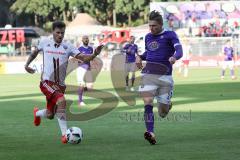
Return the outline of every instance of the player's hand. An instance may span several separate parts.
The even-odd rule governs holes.
[[[31,74],[35,73],[35,70],[28,66],[25,66],[25,70],[29,73]]]
[[[172,57],[169,58],[169,62],[172,64],[174,64],[176,62],[176,58],[172,56]]]
[[[99,45],[94,51],[94,55],[96,55],[96,56],[100,54],[102,49],[103,49],[104,45]]]
[[[140,69],[144,68],[143,67],[142,62],[142,58],[141,60],[140,56],[136,56],[136,66]]]

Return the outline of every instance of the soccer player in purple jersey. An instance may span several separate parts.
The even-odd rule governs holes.
[[[234,72],[234,56],[233,52],[234,52],[233,48],[232,48],[230,40],[228,40],[225,45],[223,49],[224,59],[222,66],[222,70],[221,79],[224,79],[225,73],[226,68],[229,67],[229,69],[230,67],[231,77],[233,80],[236,79]]]
[[[136,37],[132,36],[131,35],[129,43],[124,46],[124,48],[123,48],[126,54],[125,67],[125,71],[126,87],[126,91],[130,91],[128,90],[134,91],[134,86],[133,88],[135,79],[136,64],[135,63],[136,59],[136,55],[138,55],[138,47],[135,43],[134,45],[135,39],[135,38]],[[131,78],[131,88],[129,88],[129,75],[130,71],[132,75]]]
[[[90,62],[83,63],[79,62],[79,67],[77,69],[77,79],[79,86],[78,94],[79,98],[79,106],[83,106],[87,105],[83,102],[83,94],[85,86],[86,86],[87,89],[92,89],[93,87],[93,77],[91,73],[91,69]],[[82,37],[82,41],[83,45],[78,48],[80,49],[78,49],[82,54],[87,55],[92,55],[93,53],[93,49],[90,45],[89,47],[89,37],[85,35],[85,36]]]
[[[144,118],[146,127],[146,131],[144,134],[144,138],[152,145],[156,144],[156,140],[154,132],[154,124],[153,101],[155,96],[158,103],[158,113],[160,117],[165,118],[172,106],[171,100],[173,89],[172,66],[176,61],[182,57],[182,47],[176,34],[174,31],[167,31],[163,29],[163,21],[162,17],[158,11],[152,11],[149,16],[149,22],[150,32],[145,37],[145,52],[141,56],[137,56],[136,63],[139,68],[142,68],[142,60],[146,60],[146,66],[142,70],[142,80],[140,88],[139,86],[139,91],[143,99],[144,103]]]

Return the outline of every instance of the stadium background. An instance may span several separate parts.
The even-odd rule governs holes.
[[[73,42],[76,46],[80,45],[81,36],[87,34],[91,37],[91,45],[97,45],[99,39],[106,40],[107,46],[100,57],[107,66],[102,68],[94,87],[102,95],[111,94],[112,98],[106,97],[107,102],[111,104],[113,96],[117,106],[111,112],[88,121],[70,121],[68,126],[78,126],[82,128],[84,133],[83,144],[63,146],[58,139],[60,135],[56,121],[50,121],[44,120],[39,128],[33,127],[32,120],[32,106],[44,107],[45,101],[38,88],[40,74],[31,75],[25,74],[24,65],[29,52],[21,54],[19,49],[15,48],[17,52],[10,55],[5,44],[0,44],[4,51],[0,57],[0,82],[1,86],[0,101],[0,159],[103,159],[209,159],[214,160],[239,159],[240,135],[239,116],[240,110],[239,79],[231,80],[228,71],[225,80],[220,80],[221,64],[222,45],[229,39],[233,45],[237,61],[235,66],[236,76],[239,77],[239,32],[240,16],[239,1],[200,1],[188,2],[153,2],[149,4],[149,10],[157,9],[165,15],[165,27],[175,30],[182,41],[189,40],[193,50],[188,78],[183,77],[174,70],[175,89],[173,99],[174,107],[169,116],[165,119],[156,118],[156,131],[160,144],[152,147],[143,140],[144,124],[142,120],[143,104],[137,93],[124,93],[124,95],[136,100],[136,106],[130,106],[120,97],[112,83],[110,63],[112,56],[120,53],[121,48],[129,35],[135,35],[141,51],[143,47],[144,36],[148,31],[148,24],[132,27],[118,28],[99,24],[95,19],[86,14],[78,13],[73,21],[69,23],[66,32],[66,38]],[[202,23],[191,26],[192,16],[186,20],[186,15],[195,14],[196,9],[204,14],[208,13],[208,4],[214,4],[212,12],[216,9],[223,17],[218,19],[222,25],[227,21],[230,28],[225,35],[212,34],[210,29],[204,34],[198,35],[202,28],[208,28],[209,23],[216,23],[216,17],[207,15]],[[85,98],[88,105],[84,108],[79,109],[77,102],[77,95],[67,93],[67,98],[73,101],[70,111],[76,114],[90,111],[99,106],[103,100],[87,94]],[[39,74],[42,69],[41,54],[32,65]],[[67,78],[67,84],[76,86],[76,73],[72,72]],[[39,39],[29,38],[27,42],[30,51],[32,45],[37,44]],[[186,14],[180,9],[183,4],[190,12],[185,9]],[[181,19],[176,19],[181,12]],[[43,32],[38,29],[37,33]],[[49,36],[42,33],[40,35]],[[121,57],[122,62],[125,57]],[[88,19],[85,22],[84,17]],[[179,23],[185,20],[185,23]]]

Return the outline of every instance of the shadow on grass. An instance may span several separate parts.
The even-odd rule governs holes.
[[[175,101],[175,105],[181,104],[194,103],[205,102],[223,100],[230,100],[239,99],[240,97],[239,91],[240,89],[240,83],[232,83],[228,82],[230,83],[215,83],[207,84],[209,83],[195,84],[176,84],[174,87],[174,97],[179,98],[183,97],[186,98],[191,98],[187,100]],[[106,99],[108,102],[116,100],[115,95],[107,93],[109,92],[113,92],[116,90],[112,88],[106,88],[108,89],[95,90],[95,94],[94,92],[85,92],[85,96],[89,96],[94,98],[98,98],[100,94],[104,94],[103,99]],[[17,98],[27,98],[39,96],[43,96],[41,92],[34,94],[26,94],[7,96],[0,96],[0,100],[9,100]],[[122,98],[124,96],[128,98],[129,100],[133,100],[137,97],[138,98],[140,98],[138,93],[132,93],[126,92],[125,93],[124,88],[116,88],[120,91],[124,93],[125,94],[121,94]],[[66,94],[69,95],[77,95],[76,87],[74,90],[70,90],[76,86],[70,86],[68,90],[67,88]]]

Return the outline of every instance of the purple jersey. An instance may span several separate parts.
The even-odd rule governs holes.
[[[136,61],[136,55],[138,52],[138,46],[135,44],[126,44],[124,47],[125,52],[126,50],[126,61],[124,62],[128,63],[132,63]]]
[[[224,53],[225,57],[224,60],[227,61],[232,61],[234,56],[233,53],[233,48],[231,47],[224,47]]]
[[[80,46],[78,49],[82,54],[89,55],[93,54],[93,48],[90,46]],[[88,69],[90,68],[90,62],[86,63],[80,63],[79,66],[83,68]]]
[[[178,38],[175,32],[173,31],[164,31],[156,35],[152,35],[154,34],[148,33],[145,37],[145,50],[146,50],[142,56],[140,56],[144,58],[141,58],[147,61],[146,66],[143,70],[142,73],[156,74],[167,75],[171,75],[172,73],[172,64],[170,64],[169,59],[170,57],[174,56],[177,60],[181,58],[182,56],[182,48]]]

